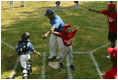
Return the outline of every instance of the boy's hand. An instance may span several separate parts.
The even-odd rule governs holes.
[[[80,24],[80,29],[82,26],[82,24]]]
[[[82,23],[78,28],[75,29],[79,30],[82,26]]]
[[[40,56],[41,56],[40,52],[37,52],[37,55]]]

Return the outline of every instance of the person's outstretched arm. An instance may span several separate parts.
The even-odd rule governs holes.
[[[48,36],[49,34],[50,36],[51,32],[55,30],[55,27],[51,27],[50,31],[49,31],[43,35],[42,36],[43,39],[46,39]]]
[[[98,13],[102,13],[102,11],[100,10],[90,9],[90,8],[87,10]]]
[[[40,52],[35,51],[37,50],[33,50],[33,53],[37,54],[39,57],[41,55]]]
[[[75,29],[78,30],[83,26],[81,24],[80,26]]]

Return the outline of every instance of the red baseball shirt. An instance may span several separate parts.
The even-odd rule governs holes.
[[[107,73],[106,71],[105,79],[117,79],[117,66],[113,66]]]
[[[72,45],[72,39],[77,31],[75,28],[73,31],[72,31],[68,34],[62,33],[58,33],[59,37],[61,37],[65,46],[69,46]]]
[[[103,9],[102,14],[107,15],[109,26],[109,32],[117,33],[117,11],[116,9],[114,13],[110,13],[108,9],[105,10],[104,11]]]

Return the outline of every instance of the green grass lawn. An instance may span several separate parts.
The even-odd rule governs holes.
[[[9,1],[2,1],[1,4],[1,40],[15,47],[17,43],[20,39],[22,34],[27,31],[31,34],[31,41],[33,44],[36,50],[41,52],[46,52],[46,59],[45,74],[45,78],[48,79],[68,79],[68,74],[66,65],[63,69],[55,70],[48,66],[48,61],[47,57],[49,56],[49,46],[48,48],[49,42],[49,38],[45,40],[41,39],[41,35],[48,31],[50,28],[50,26],[48,18],[44,16],[46,10],[49,9],[55,10],[55,2],[53,1],[27,1],[25,2],[25,6],[24,8],[20,8],[20,2],[14,2],[15,4],[15,8],[11,9],[10,8]],[[73,29],[81,24],[84,26],[93,27],[91,28],[82,28],[78,31],[73,40],[73,51],[76,52],[89,52],[107,43],[109,43],[108,38],[107,40],[108,27],[107,17],[101,14],[93,13],[94,12],[90,12],[84,7],[90,8],[103,10],[107,8],[107,1],[102,2],[98,1],[91,1],[89,2],[85,1],[81,1],[80,4],[83,9],[84,10],[79,10],[75,11],[74,8],[75,7],[73,2],[69,1],[61,1],[62,11],[57,11],[56,15],[57,14],[62,18],[65,23],[65,24],[69,24],[72,26],[72,30]],[[79,54],[74,54],[73,57],[76,70],[71,72],[74,79],[98,79],[100,78],[98,74],[95,66],[90,56],[91,55]],[[15,51],[11,49],[7,46],[3,44],[1,44],[1,78],[5,79],[8,78],[12,70],[18,56]],[[94,53],[93,54],[96,60],[97,61],[101,71],[104,72],[108,71],[111,68],[112,64],[109,59],[105,59],[108,54],[106,50],[111,45],[108,45],[108,46],[99,50]],[[33,54],[31,55],[33,72],[31,76],[28,76],[28,78],[33,79],[41,79],[42,69],[42,61],[43,57],[38,57],[37,55]],[[14,76],[15,79],[23,78],[22,77],[20,69],[20,64],[17,68],[16,73]],[[94,28],[106,29],[107,30],[103,30],[93,29]],[[27,27],[25,28],[20,28],[22,27]]]

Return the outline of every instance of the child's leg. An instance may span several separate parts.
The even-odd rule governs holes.
[[[24,1],[21,1],[21,7],[24,7]]]
[[[69,54],[69,61],[70,65],[73,65],[73,55],[72,46],[70,46],[69,49],[70,49]]]
[[[14,1],[10,1],[10,8],[13,8],[14,6]]]
[[[78,1],[78,5],[81,10],[82,8],[80,6],[79,2]]]
[[[27,61],[28,59],[27,64],[28,75],[31,75],[32,71],[32,67],[31,63],[30,54],[28,54],[28,56]]]
[[[20,62],[22,70],[22,75],[23,79],[27,79],[27,70],[26,57],[28,56],[25,55],[21,55],[20,58]]]
[[[56,5],[55,11],[57,11],[58,7],[58,5]]]
[[[61,12],[61,6],[59,4],[59,9]]]
[[[75,9],[78,7],[76,3],[75,5]]]
[[[69,52],[69,58],[70,68],[73,70],[75,70],[73,63],[73,55],[72,46],[70,46],[69,49],[70,49]]]
[[[69,51],[69,47],[64,46],[63,49],[63,55],[59,63],[63,63],[66,58],[67,54],[68,56]]]

